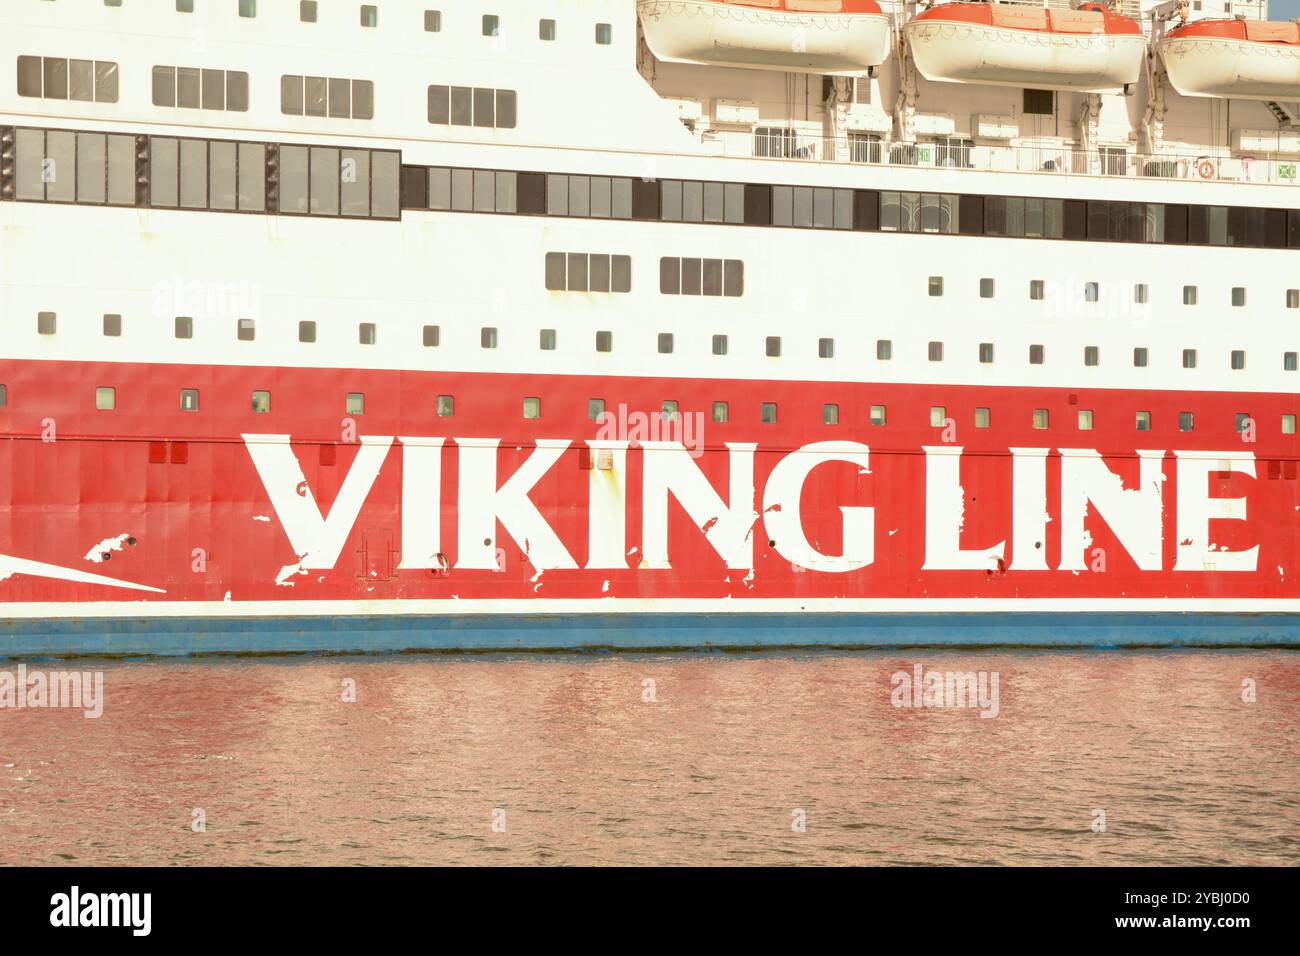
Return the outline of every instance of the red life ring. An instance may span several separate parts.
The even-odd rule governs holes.
[[[1208,159],[1204,159],[1199,162],[1197,169],[1200,178],[1209,180],[1215,178],[1215,166],[1212,160]]]

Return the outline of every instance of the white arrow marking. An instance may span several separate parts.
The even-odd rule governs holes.
[[[166,594],[165,590],[65,567],[0,554],[0,581],[14,574],[22,574],[39,577],[64,580],[79,583],[96,584],[110,587],[121,588]]]

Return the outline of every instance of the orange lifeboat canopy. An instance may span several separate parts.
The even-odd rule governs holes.
[[[1172,86],[1182,95],[1194,97],[1235,98],[1268,101],[1300,101],[1300,23],[1206,19],[1189,22],[1169,31],[1158,47]]]
[[[637,7],[647,45],[658,59],[669,62],[810,73],[855,75],[869,72],[884,61],[890,50],[890,22],[875,0],[638,0]]]
[[[927,80],[1087,92],[1114,91],[1138,82],[1147,46],[1138,21],[1115,14],[1102,3],[1089,3],[1074,11],[1006,4],[956,2],[935,6],[916,15],[904,28],[914,62]]]

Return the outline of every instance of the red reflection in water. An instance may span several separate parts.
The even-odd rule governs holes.
[[[1064,653],[899,652],[862,654],[348,659],[76,665],[106,669],[104,717],[89,721],[74,711],[0,710],[0,863],[209,864],[500,863],[905,863],[1294,864],[1298,858],[1300,658],[1284,652]],[[1000,716],[982,720],[977,710],[903,709],[892,707],[890,676],[920,663],[928,670],[998,672]],[[1256,681],[1258,701],[1242,702],[1242,681]],[[206,833],[190,830],[195,807],[206,814]],[[356,681],[357,702],[342,702],[345,678]],[[1106,832],[1093,832],[1095,810],[1105,810]],[[505,833],[491,829],[497,808],[505,810]]]

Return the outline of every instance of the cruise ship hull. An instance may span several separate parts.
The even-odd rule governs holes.
[[[12,398],[0,411],[0,654],[74,654],[807,646],[1289,644],[1299,643],[1300,563],[1294,525],[1300,502],[1295,436],[1233,431],[1238,408],[1267,424],[1294,412],[1295,395],[932,385],[523,375],[9,360],[0,364]],[[365,395],[364,410],[324,414],[324,395]],[[179,410],[180,389],[197,388],[204,415]],[[110,381],[116,390],[113,410],[95,408],[94,390]],[[520,395],[547,396],[535,419],[521,416]],[[270,392],[270,411],[254,414],[246,397],[259,388]],[[1179,410],[1197,408],[1197,431],[1178,431]],[[457,396],[453,415],[437,416],[435,397]],[[591,420],[589,399],[605,396],[607,417]],[[657,410],[670,394],[681,411],[666,422]],[[975,408],[990,409],[992,428],[974,428]],[[1137,410],[1150,413],[1150,430],[1134,430]],[[1079,409],[1091,411],[1091,430],[1075,428]],[[1048,412],[1051,430],[1034,428],[1036,409]],[[712,421],[717,401],[727,402],[727,422]],[[764,402],[776,405],[775,422],[759,415]],[[872,424],[871,406],[883,407],[884,424]]]

